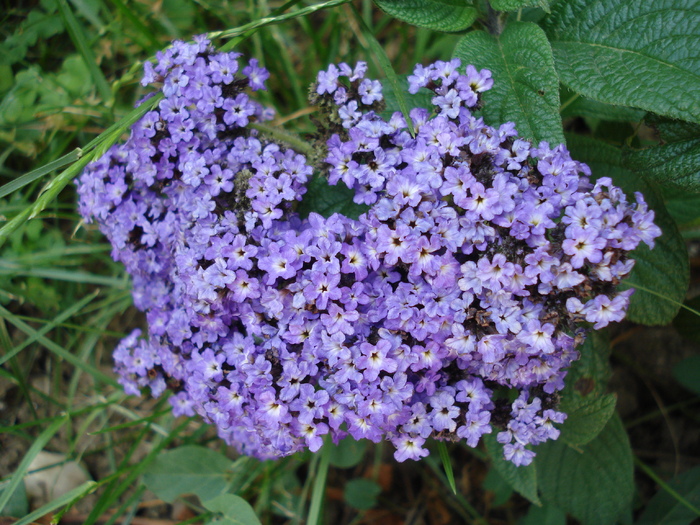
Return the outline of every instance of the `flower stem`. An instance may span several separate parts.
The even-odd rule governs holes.
[[[303,140],[296,135],[280,128],[257,122],[258,123],[250,123],[249,127],[256,129],[269,136],[277,141],[282,142],[290,146],[298,152],[310,156],[313,152],[313,147],[310,143]]]

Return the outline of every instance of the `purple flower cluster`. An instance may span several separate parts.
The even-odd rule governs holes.
[[[244,453],[267,459],[322,446],[323,436],[392,441],[398,461],[426,456],[425,439],[462,440],[473,447],[496,426],[507,458],[519,465],[529,463],[535,454],[525,446],[556,438],[565,414],[556,411],[556,395],[587,326],[601,327],[624,316],[630,292],[617,293],[614,286],[633,268],[627,252],[661,234],[640,194],[633,205],[607,178],[590,185],[588,167],[572,160],[564,147],[534,146],[518,138],[512,123],[493,129],[471,113],[492,83],[489,72],[468,67],[463,75],[457,60],[416,68],[408,91],[433,90],[433,107],[411,110],[413,137],[401,113],[381,118],[382,85],[365,77],[366,65],[337,65],[319,73],[313,96],[336,132],[327,139],[326,168],[331,185],[341,181],[355,191],[355,202],[370,206],[358,221],[338,214],[326,218],[314,213],[303,219],[294,211],[313,169],[302,155],[260,134],[248,124],[271,116],[246,93],[262,87],[267,75],[253,59],[240,71],[237,53],[215,54],[203,38],[189,45],[178,41],[147,68],[144,82],[161,86],[165,98],[133,127],[129,140],[89,166],[78,180],[81,214],[98,223],[133,278],[135,303],[148,317],[148,338],[136,331],[122,341],[114,354],[121,383],[134,395],[147,385],[156,396],[169,388],[175,415],[198,415],[217,426],[220,436]]]

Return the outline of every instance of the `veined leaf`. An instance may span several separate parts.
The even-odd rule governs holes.
[[[465,0],[375,0],[376,4],[389,15],[413,25],[439,31],[452,32],[464,30],[473,24],[477,16],[477,10]]]
[[[569,0],[556,2],[544,25],[550,39],[556,65],[561,81],[570,88],[590,98],[603,102],[641,108],[659,114],[700,123],[700,55],[692,50],[700,49],[700,0]]]
[[[227,472],[232,462],[217,452],[200,446],[184,446],[160,454],[147,469],[143,478],[144,484],[160,498],[165,501],[172,502],[176,497],[186,494],[195,494],[203,501],[208,500],[223,493],[228,487],[228,481]]]
[[[612,525],[621,516],[630,510],[634,488],[632,453],[628,438],[619,416],[614,416],[599,435],[592,441],[583,447],[581,453],[560,440],[548,442],[538,446],[536,460],[538,480],[543,501],[571,514],[585,525]]]
[[[513,11],[528,7],[540,7],[547,12],[550,12],[549,0],[491,0],[490,4],[493,9],[500,11]]]
[[[537,142],[545,140],[553,145],[564,142],[564,138],[559,110],[559,85],[553,61],[551,48],[543,31],[535,24],[528,22],[516,22],[508,25],[500,36],[494,36],[482,31],[469,32],[458,44],[454,56],[460,58],[463,64],[473,64],[477,69],[486,68],[491,70],[494,81],[494,87],[483,94],[484,103],[483,116],[488,124],[496,126],[508,121],[514,122],[521,137]]]
[[[661,145],[637,151],[626,150],[624,156],[626,166],[641,173],[649,179],[668,187],[695,192],[700,192],[700,126],[685,122],[652,120],[650,124],[656,127],[665,143]]]
[[[534,463],[527,466],[517,466],[503,458],[503,445],[496,440],[495,434],[487,434],[482,438],[492,462],[492,466],[508,483],[513,489],[536,505],[542,505],[538,496],[537,467]]]
[[[663,230],[663,235],[655,240],[656,247],[652,250],[643,244],[631,253],[630,257],[636,261],[633,271],[623,284],[629,287],[635,287],[627,317],[635,322],[650,325],[659,325],[668,324],[676,315],[684,298],[689,280],[689,265],[686,247],[675,223],[666,210],[662,200],[653,187],[642,177],[626,168],[623,163],[620,150],[605,143],[581,136],[568,136],[572,157],[589,165],[595,178],[608,176],[632,198],[635,191],[640,191],[651,209],[655,211],[655,223]]]

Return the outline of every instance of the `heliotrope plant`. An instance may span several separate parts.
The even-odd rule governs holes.
[[[427,438],[457,441],[476,447],[482,435],[497,431],[506,458],[518,465],[530,464],[535,453],[528,447],[557,437],[566,415],[556,409],[568,366],[579,357],[576,348],[589,330],[623,319],[632,290],[615,290],[634,264],[627,254],[643,242],[651,247],[661,233],[639,192],[632,203],[607,177],[591,183],[589,167],[572,159],[564,145],[534,144],[519,138],[512,122],[493,129],[474,114],[482,105],[481,94],[492,87],[491,73],[452,61],[417,66],[409,81],[409,92],[433,91],[431,106],[385,116],[381,82],[365,78],[365,63],[332,65],[318,75],[310,101],[319,108],[317,141],[325,153],[314,161],[259,129],[273,114],[251,98],[248,92],[263,89],[268,73],[253,59],[242,65],[238,53],[216,53],[203,37],[191,43],[176,42],[146,67],[143,83],[161,88],[164,98],[133,127],[127,143],[113,147],[77,179],[82,216],[97,223],[113,245],[113,257],[123,263],[133,278],[134,304],[147,314],[148,334],[136,330],[115,349],[116,369],[127,392],[136,395],[146,385],[156,397],[169,388],[175,415],[199,415],[216,426],[222,438],[245,454],[268,459],[322,446],[323,436],[392,441],[397,461],[424,457]],[[367,208],[357,219],[338,214],[301,216],[297,210],[313,171],[354,190],[354,202]]]

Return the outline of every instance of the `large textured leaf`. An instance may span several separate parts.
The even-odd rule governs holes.
[[[549,0],[491,0],[490,4],[493,9],[500,11],[513,11],[528,7],[540,7],[549,13]]]
[[[700,222],[700,192],[692,192],[676,187],[663,187],[662,191],[667,210],[682,230],[684,226],[692,226]]]
[[[700,126],[691,123],[674,121],[676,122],[659,122],[656,126],[665,144],[658,146],[637,151],[627,150],[624,157],[625,163],[628,167],[643,174],[649,179],[665,185],[670,185],[686,191],[700,192]]]
[[[690,525],[698,521],[698,514],[690,509],[675,497],[662,488],[651,500],[636,525]],[[681,474],[669,482],[669,486],[688,503],[696,508],[700,507],[700,467],[696,467]]]
[[[572,89],[590,98],[604,102],[641,108],[659,114],[700,123],[700,39],[700,0],[568,0],[555,3],[545,25],[545,29],[550,37],[556,65],[561,81]]]
[[[512,462],[508,461],[503,458],[503,445],[496,440],[495,434],[487,434],[482,438],[492,462],[492,466],[505,480],[514,490],[535,504],[540,505],[541,503],[538,496],[537,473],[535,464],[533,463],[527,466],[515,466]]]
[[[314,175],[312,179],[307,183],[307,192],[299,206],[298,211],[302,217],[306,217],[312,212],[318,213],[325,217],[329,217],[335,213],[339,213],[356,220],[363,213],[369,209],[367,206],[355,204],[353,201],[354,191],[350,189],[341,181],[335,186],[329,185],[325,177]]]
[[[578,349],[581,356],[568,371],[565,381],[566,385],[561,394],[560,409],[567,414],[567,418],[561,428],[561,434],[559,439],[574,447],[578,447],[591,441],[600,433],[614,413],[616,398],[611,394],[605,394],[611,373],[609,363],[610,345],[605,333],[596,331],[589,334],[585,342]]]
[[[616,395],[609,394],[604,396],[595,398],[591,396],[578,400],[574,403],[562,402],[561,408],[567,415],[567,419],[562,427],[560,438],[563,442],[575,447],[584,445],[594,439],[603,429],[614,413],[616,404]]]
[[[198,446],[184,446],[160,454],[148,467],[143,478],[144,484],[161,499],[167,502],[172,502],[179,496],[185,494],[196,494],[202,501],[210,499],[224,492],[228,486],[227,471],[231,465],[231,461],[224,456],[212,450]]]
[[[560,94],[562,105],[560,113],[562,118],[573,117],[577,116],[586,117],[607,121],[622,122],[638,122],[642,120],[646,113],[641,110],[633,108],[603,103],[598,101],[589,99],[573,92],[567,88],[563,88]]]
[[[559,113],[559,86],[555,70],[550,46],[544,33],[537,25],[529,22],[516,22],[507,25],[501,36],[494,36],[482,31],[473,31],[464,36],[457,46],[454,56],[460,58],[463,64],[472,64],[479,69],[484,67],[492,71],[494,87],[485,93],[483,115],[488,124],[496,126],[508,121],[514,121],[520,136],[537,142],[547,140],[553,145],[564,141],[561,120]]]
[[[634,489],[632,453],[627,435],[620,419],[616,414],[608,423],[598,437],[583,447],[581,453],[561,441],[548,442],[538,447],[535,462],[537,466],[538,481],[543,501],[571,514],[585,525],[613,525],[621,515],[630,511]]]
[[[632,198],[635,191],[641,191],[650,208],[655,211],[655,223],[663,230],[663,235],[656,239],[656,246],[652,251],[645,245],[640,246],[630,255],[636,262],[633,271],[623,284],[630,287],[636,287],[636,291],[633,295],[627,317],[636,322],[649,325],[661,325],[670,323],[677,313],[685,295],[689,280],[689,265],[686,247],[675,223],[666,210],[662,200],[653,187],[642,177],[624,167],[619,149],[589,138],[578,136],[568,136],[568,142],[573,157],[590,165],[595,178],[608,176]]]
[[[388,14],[410,24],[439,31],[452,32],[464,30],[473,24],[477,15],[477,10],[466,0],[374,0],[377,5]]]

